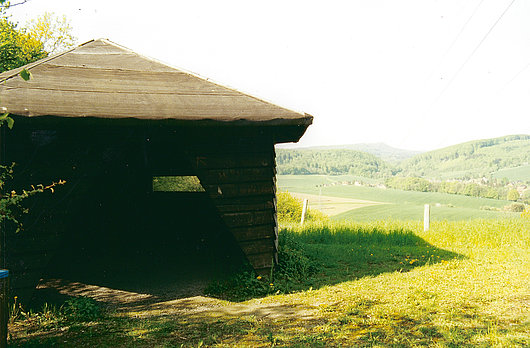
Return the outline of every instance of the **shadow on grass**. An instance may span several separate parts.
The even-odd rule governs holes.
[[[274,302],[222,304],[218,301],[202,297],[183,299],[127,308],[129,312],[126,316],[111,312],[94,322],[65,324],[57,328],[32,332],[32,336],[19,335],[10,340],[11,347],[70,346],[131,347],[176,346],[192,347],[221,345],[228,346],[297,346],[301,347],[348,346],[407,346],[411,345],[461,347],[484,345],[524,346],[528,344],[525,322],[507,320],[484,313],[483,309],[463,298],[453,304],[450,309],[434,306],[415,306],[412,312],[403,312],[400,306],[394,307],[379,300],[351,294],[321,310],[317,305],[304,307],[291,298],[287,301],[279,300]],[[333,229],[315,226],[311,227],[284,229],[280,232],[280,252],[281,262],[275,276],[272,293],[279,290],[286,292],[317,288],[366,277],[374,277],[385,272],[407,272],[424,265],[444,262],[464,256],[432,246],[408,230],[356,228]],[[424,301],[425,294],[412,291],[410,300],[414,303]],[[256,282],[255,278],[242,278],[242,287],[255,283],[268,286],[270,282]],[[242,289],[238,295],[246,293],[248,298],[248,290]],[[230,295],[225,293],[218,297]],[[249,297],[262,296],[255,294]]]
[[[435,247],[416,235],[411,230],[359,227],[348,227],[331,225],[311,225],[302,227],[296,226],[281,229],[279,236],[279,263],[276,267],[272,283],[257,281],[251,272],[241,273],[225,282],[218,282],[208,288],[208,295],[233,301],[240,301],[275,293],[287,293],[319,288],[369,276],[373,277],[385,272],[407,272],[417,267],[443,262],[464,256],[454,252]]]
[[[331,316],[324,316],[309,318],[301,318],[286,310],[287,306],[278,306],[274,312],[274,317],[257,316],[250,313],[231,313],[219,312],[217,307],[207,311],[195,313],[183,310],[179,313],[133,317],[106,316],[92,322],[71,323],[60,328],[35,333],[30,337],[10,339],[10,347],[47,347],[51,346],[68,347],[150,347],[154,346],[167,347],[179,346],[183,347],[214,346],[282,346],[305,347],[346,346],[368,346],[379,345],[388,346],[431,346],[435,344],[450,347],[471,347],[480,342],[485,346],[504,343],[509,346],[524,346],[528,341],[514,334],[514,322],[504,323],[491,316],[480,315],[480,309],[473,307],[456,308],[446,322],[440,320],[440,314],[435,312],[418,313],[413,318],[401,313],[386,312],[383,316],[374,316],[374,307],[380,304],[376,301],[358,299],[350,302],[350,307]],[[519,330],[524,330],[524,326],[519,324]]]

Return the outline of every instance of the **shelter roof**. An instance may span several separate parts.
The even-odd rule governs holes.
[[[113,119],[177,120],[186,122],[207,121],[251,125],[255,124],[297,126],[307,126],[312,123],[312,116],[287,109],[230,88],[215,83],[188,72],[183,71],[138,54],[126,48],[104,39],[98,39],[87,42],[66,52],[0,74],[0,105],[5,112],[21,116],[53,116],[73,118],[89,117]],[[24,68],[31,72],[33,78],[25,82],[18,74]]]

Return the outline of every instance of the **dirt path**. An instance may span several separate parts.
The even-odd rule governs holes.
[[[164,296],[159,296],[152,295],[152,289],[146,288],[146,293],[114,289],[108,287],[86,284],[59,279],[48,279],[40,282],[38,289],[48,302],[54,296],[84,296],[94,299],[121,315],[129,317],[185,316],[206,316],[212,318],[241,317],[254,317],[259,319],[282,320],[311,320],[316,318],[316,310],[310,307],[299,305],[275,303],[263,303],[259,299],[240,303],[234,303],[204,296],[203,292],[206,282],[198,280],[194,283],[180,284],[175,283],[171,286],[164,285],[165,289],[156,289],[165,292]]]
[[[364,200],[345,198],[326,196],[320,196],[318,195],[290,192],[291,195],[299,199],[308,199],[310,209],[316,209],[324,213],[329,216],[337,215],[344,212],[351,210],[375,205],[386,204],[386,203]]]

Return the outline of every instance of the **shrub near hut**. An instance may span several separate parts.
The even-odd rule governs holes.
[[[301,221],[302,212],[303,208],[303,201],[294,197],[288,192],[277,192],[277,211],[278,221],[281,223],[295,223]],[[324,221],[328,219],[326,215],[319,211],[309,209],[306,213],[305,220],[308,221]]]

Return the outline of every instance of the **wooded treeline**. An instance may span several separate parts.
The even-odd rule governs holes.
[[[297,175],[304,174],[329,174],[334,175],[349,174],[372,178],[382,178],[393,174],[391,166],[374,155],[358,151],[350,150],[295,150],[277,149],[277,158],[278,174],[293,174]]]
[[[468,196],[495,199],[503,199],[516,201],[521,198],[519,193],[515,189],[508,187],[504,181],[495,179],[480,183],[473,182],[453,181],[446,181],[436,182],[417,177],[392,177],[385,180],[385,185],[390,188],[409,191],[430,192],[434,192],[465,195]]]
[[[373,154],[359,151],[344,149],[277,149],[278,174],[311,174],[342,175],[346,174],[375,179],[385,179],[393,176],[414,177],[442,181],[446,181],[451,179],[466,180],[477,178],[503,178],[503,170],[514,168],[519,168],[518,173],[508,180],[530,183],[530,135],[514,135],[502,137],[469,142],[417,155],[409,159],[396,163],[387,162]],[[482,196],[494,196],[493,190],[486,192],[480,192]],[[460,188],[454,188],[452,183],[447,190],[461,192]],[[468,192],[476,192],[476,188],[461,189]],[[502,191],[499,196],[505,195]]]

